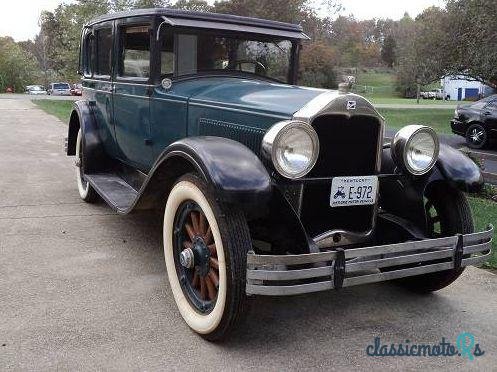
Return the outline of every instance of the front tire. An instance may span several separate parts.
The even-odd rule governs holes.
[[[473,124],[469,126],[469,127],[466,133],[466,142],[469,147],[475,149],[481,149],[485,147],[487,143],[488,139],[488,135],[486,129],[480,124]]]
[[[425,207],[429,229],[428,234],[433,238],[452,236],[459,233],[464,234],[474,233],[474,225],[471,210],[468,201],[463,193],[444,184],[439,184],[430,189],[427,193]],[[461,268],[431,273],[412,277],[400,279],[399,283],[412,291],[420,293],[427,293],[440,290],[446,287],[456,280],[463,272],[465,268]]]
[[[84,179],[83,160],[83,143],[82,132],[79,128],[76,144],[76,165],[76,178],[78,190],[81,199],[88,203],[94,203],[98,199],[98,195],[88,181]]]
[[[164,214],[164,253],[170,286],[179,311],[190,328],[207,340],[214,341],[224,338],[240,321],[245,313],[247,302],[245,291],[246,283],[246,254],[251,248],[251,240],[246,220],[242,212],[217,201],[203,180],[191,174],[183,177],[174,185],[168,198]]]

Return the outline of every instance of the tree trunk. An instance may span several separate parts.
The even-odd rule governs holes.
[[[420,85],[418,82],[416,85],[416,96],[417,104],[419,104],[420,98]]]

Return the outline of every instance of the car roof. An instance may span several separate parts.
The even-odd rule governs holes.
[[[94,19],[87,24],[87,27],[103,22],[108,21],[126,18],[144,16],[160,16],[168,23],[173,26],[195,27],[199,28],[218,29],[274,35],[300,39],[310,39],[303,32],[302,26],[295,24],[256,18],[216,13],[192,11],[166,8],[153,8],[149,9],[141,9],[107,14]]]

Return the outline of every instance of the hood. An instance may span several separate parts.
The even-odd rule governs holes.
[[[182,83],[182,94],[190,98],[190,102],[201,103],[206,103],[212,105],[218,104],[223,107],[229,107],[252,112],[256,111],[268,114],[291,118],[293,114],[303,108],[308,102],[327,91],[322,89],[301,87],[247,79],[235,78],[223,78],[213,77],[209,78],[198,79]]]

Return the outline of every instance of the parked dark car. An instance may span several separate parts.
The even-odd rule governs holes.
[[[75,103],[68,126],[67,155],[76,157],[76,180],[81,199],[90,203],[102,197],[117,213],[126,214],[137,210],[156,209],[163,213],[163,248],[171,291],[180,313],[190,328],[210,340],[220,339],[239,323],[249,304],[246,297],[256,295],[292,295],[395,279],[409,289],[425,293],[443,288],[459,277],[465,266],[482,263],[489,258],[493,227],[475,234],[470,208],[463,192],[479,192],[483,183],[479,168],[462,153],[440,143],[433,129],[420,125],[408,125],[397,132],[390,144],[384,144],[384,119],[366,99],[355,94],[297,86],[298,59],[302,41],[308,39],[299,25],[236,16],[163,9],[149,9],[101,16],[83,28],[80,71],[83,75],[83,99]]]
[[[479,149],[483,148],[497,138],[497,95],[492,95],[473,103],[459,105],[455,111],[454,119],[450,122],[453,133],[460,135],[465,137],[468,147]]]

